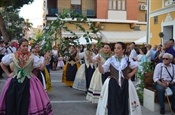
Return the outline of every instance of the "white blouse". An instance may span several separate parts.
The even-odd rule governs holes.
[[[38,57],[39,56],[36,56],[32,54],[31,53],[31,58],[33,58],[33,67],[36,68],[40,67],[43,62],[43,59]],[[2,58],[1,63],[2,63],[6,65],[10,65],[11,62],[13,62],[13,59],[12,59],[14,55],[14,53],[6,55]]]
[[[120,60],[122,61],[117,61],[115,56],[110,57],[102,66],[105,73],[106,72],[110,69],[109,68],[111,64],[115,69],[120,70],[118,69],[122,70],[125,69],[128,65],[128,60],[130,62],[129,67],[132,69],[136,68],[137,66],[138,68],[138,63],[133,61],[133,60],[127,57],[124,57]]]

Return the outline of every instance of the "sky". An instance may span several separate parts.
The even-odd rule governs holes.
[[[28,5],[24,5],[20,10],[20,11],[19,15],[25,19],[29,19],[30,22],[33,23],[33,27],[37,27],[37,25],[42,25],[42,21],[43,17],[42,19],[43,11],[42,7],[43,5],[43,0],[34,0],[34,1],[33,3]]]

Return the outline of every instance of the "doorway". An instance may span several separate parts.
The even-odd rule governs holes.
[[[163,43],[168,40],[172,38],[173,38],[173,25],[168,25],[170,26],[164,26],[163,28],[163,32],[164,36],[163,39]]]

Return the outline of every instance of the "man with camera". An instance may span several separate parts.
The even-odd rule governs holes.
[[[171,63],[173,59],[173,55],[168,53],[165,53],[162,58],[163,62],[156,65],[154,72],[153,78],[155,83],[155,87],[158,92],[158,99],[160,107],[160,114],[165,114],[165,104],[164,106],[165,94],[166,92],[164,91],[168,88],[170,88],[171,91],[172,89],[172,93],[173,93],[171,97],[171,107],[173,112],[175,112],[175,65]]]

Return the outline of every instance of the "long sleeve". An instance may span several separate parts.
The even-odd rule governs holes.
[[[157,64],[154,70],[153,78],[154,82],[157,82],[160,78],[160,70],[161,72],[160,68],[161,70],[161,65],[163,64],[160,63],[158,64]]]

